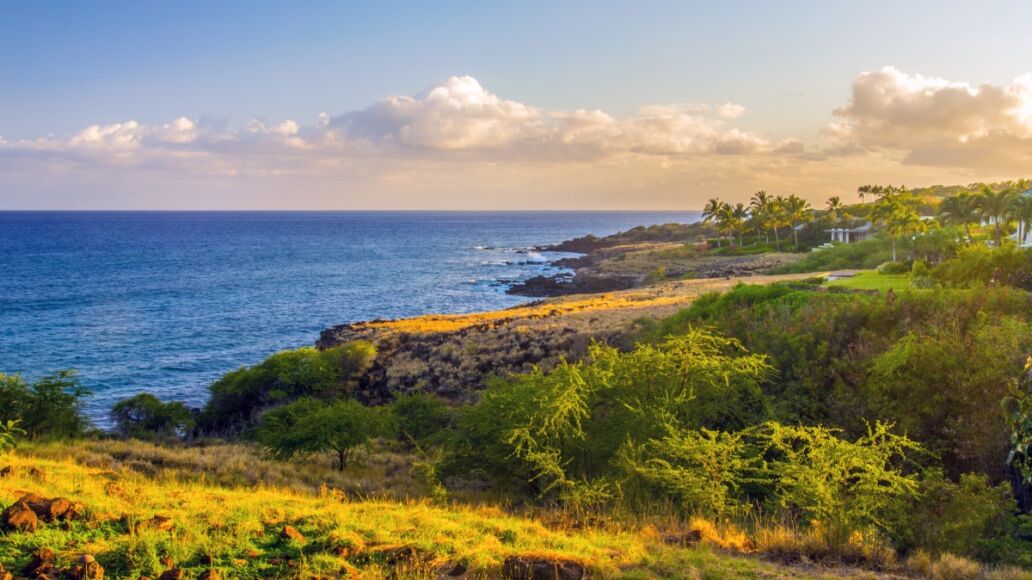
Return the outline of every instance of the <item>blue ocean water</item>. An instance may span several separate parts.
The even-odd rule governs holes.
[[[528,249],[587,234],[606,235],[638,225],[697,221],[699,213],[569,212],[0,212],[0,372],[21,373],[30,379],[50,370],[77,368],[84,384],[95,392],[86,410],[102,426],[113,402],[141,391],[199,406],[206,400],[206,386],[225,372],[258,361],[278,350],[312,344],[325,327],[364,319],[401,317],[429,313],[459,313],[513,306],[527,299],[506,295],[499,279],[523,279],[549,271],[545,257]]]

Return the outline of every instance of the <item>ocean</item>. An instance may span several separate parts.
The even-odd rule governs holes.
[[[85,410],[98,426],[109,426],[108,411],[114,402],[142,391],[199,406],[207,400],[207,385],[229,370],[258,362],[275,351],[313,344],[322,328],[366,319],[403,317],[431,313],[460,313],[509,307],[529,300],[505,294],[504,280],[521,280],[555,270],[546,263],[557,256],[534,252],[531,248],[588,234],[607,235],[639,225],[697,221],[697,212],[0,212],[0,373],[19,373],[30,379],[58,369],[76,369],[83,384],[94,392]]]

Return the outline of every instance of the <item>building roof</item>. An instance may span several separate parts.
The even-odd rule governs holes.
[[[825,231],[834,231],[850,233],[865,233],[871,230],[873,226],[872,222],[867,222],[859,226],[851,228],[833,228]]]

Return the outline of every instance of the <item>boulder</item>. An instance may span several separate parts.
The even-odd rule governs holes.
[[[702,530],[694,529],[683,533],[669,533],[662,536],[663,542],[670,545],[685,546],[694,546],[698,544],[702,541]]]
[[[34,555],[25,569],[25,575],[29,577],[34,577],[38,578],[49,574],[54,571],[54,564],[56,560],[56,553],[51,548],[40,548]]]
[[[183,570],[179,568],[172,568],[162,573],[158,578],[158,580],[181,580],[184,578],[185,574]]]
[[[280,537],[285,540],[292,540],[303,544],[306,540],[304,536],[294,527],[290,525],[286,525],[281,529]]]
[[[52,522],[60,519],[64,519],[68,513],[73,510],[74,505],[70,500],[58,497],[58,498],[49,499],[34,493],[30,493],[22,496],[19,501],[27,504],[38,517],[40,519],[46,522]]]
[[[525,555],[521,556],[510,556],[503,562],[502,577],[507,580],[580,580],[587,577],[583,565],[575,561],[532,555]]]
[[[0,518],[0,525],[3,529],[12,531],[33,532],[38,528],[38,518],[35,512],[26,503],[19,501],[5,509]]]

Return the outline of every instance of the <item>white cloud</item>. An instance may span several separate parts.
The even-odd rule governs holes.
[[[959,164],[969,167],[1026,165],[1032,157],[1032,75],[1023,75],[1004,85],[983,84],[975,85],[902,72],[891,66],[878,71],[862,73],[853,81],[850,102],[833,112],[840,119],[829,126],[829,130],[838,140],[869,148],[897,150],[905,153],[905,162],[919,164]]]

